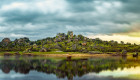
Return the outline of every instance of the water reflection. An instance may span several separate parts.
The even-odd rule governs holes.
[[[71,58],[73,59],[65,58],[50,58],[30,57],[1,57],[0,60],[0,74],[7,76],[11,74],[11,75],[13,74],[20,75],[20,77],[18,76],[18,80],[24,80],[23,78],[27,77],[28,76],[25,80],[48,80],[62,79],[77,80],[77,79],[84,80],[88,79],[95,80],[109,79],[112,80],[118,79],[122,80],[135,79],[140,79],[140,77],[135,76],[138,75],[140,75],[140,60],[139,58],[125,57],[111,57],[103,58],[99,57],[85,58]],[[17,77],[11,78],[13,77],[9,77],[8,79],[13,80]],[[0,75],[0,80],[6,80],[6,78],[2,78]],[[33,75],[31,76],[29,77],[29,75]],[[45,76],[49,76],[47,77],[43,77]],[[130,73],[132,74],[127,74]],[[44,76],[42,76],[43,74]],[[137,73],[134,73],[135,72]]]

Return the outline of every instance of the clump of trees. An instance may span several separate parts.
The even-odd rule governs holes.
[[[0,51],[21,51],[28,52],[35,51],[46,52],[56,50],[54,49],[60,50],[66,52],[83,52],[85,53],[95,51],[104,52],[102,53],[111,52],[121,52],[125,50],[125,51],[130,52],[140,52],[140,45],[128,43],[124,43],[122,40],[119,44],[117,41],[110,40],[112,41],[104,41],[98,38],[94,39],[90,39],[82,35],[74,35],[72,31],[68,31],[68,33],[67,34],[63,33],[59,33],[55,36],[57,37],[50,37],[43,39],[35,41],[30,41],[29,38],[25,37],[24,38],[16,39],[13,41],[12,41],[8,38],[4,38],[0,43]]]

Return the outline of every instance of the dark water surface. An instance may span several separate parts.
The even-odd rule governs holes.
[[[75,57],[71,59],[64,57],[45,57],[16,57],[12,56],[14,57],[0,57],[0,80],[140,80],[140,60],[139,58],[127,57],[103,57],[79,58],[75,58]]]

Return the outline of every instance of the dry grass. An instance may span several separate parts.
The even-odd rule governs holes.
[[[42,56],[48,56],[61,57],[66,57],[70,56],[75,57],[90,57],[99,56],[97,57],[101,56],[103,57],[104,56],[112,56],[109,54],[45,54]]]

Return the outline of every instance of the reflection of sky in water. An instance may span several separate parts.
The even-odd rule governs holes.
[[[58,80],[58,78],[53,74],[48,74],[40,72],[34,71],[30,71],[29,74],[22,74],[14,72],[15,71],[9,71],[11,72],[7,74],[3,73],[0,69],[0,80]]]
[[[116,70],[112,71],[108,70],[109,71],[103,71],[98,74],[98,75],[103,76],[107,76],[120,77],[128,76],[136,74],[134,75],[136,75],[140,74],[140,67],[134,67],[136,68],[133,67],[131,68],[124,68],[122,71],[120,68]]]
[[[140,78],[140,77],[138,77],[140,74],[140,67],[133,67],[131,68],[124,68],[122,71],[120,68],[116,70],[113,71],[109,70],[105,71],[100,71],[102,72],[95,74],[97,73],[90,73],[83,75],[85,76],[79,77],[77,76],[72,79],[76,80],[86,80],[84,79],[88,80],[86,79],[90,80],[94,79],[95,80],[117,80],[117,79],[121,80],[136,79]],[[30,71],[29,74],[23,74],[17,73],[13,71],[9,71],[11,72],[7,74],[3,73],[0,69],[0,80],[58,80],[58,78],[53,74],[48,74],[40,72],[34,71]],[[65,79],[67,78],[63,79],[63,80],[67,80]],[[61,78],[60,80],[62,80]]]
[[[30,59],[24,60],[26,59],[16,60],[12,60],[5,58],[7,59],[4,59],[0,60],[0,80],[67,80],[67,78],[71,80],[73,79],[74,80],[129,80],[140,79],[140,66],[139,62],[140,60],[138,58],[137,60],[133,58],[127,58],[127,60],[123,58],[101,58],[102,59],[91,58],[88,60],[84,60],[81,58],[72,59],[72,61],[68,61],[67,59],[56,59],[52,58],[46,59]],[[136,67],[134,69],[134,66],[138,66]],[[119,69],[122,68],[123,70]],[[64,79],[62,78],[65,77]],[[130,68],[127,68],[128,67]],[[6,74],[7,73],[9,74]],[[59,77],[61,78],[58,78]]]
[[[0,79],[7,78],[8,78],[8,77],[12,79],[20,77],[24,77],[25,75],[24,74],[16,73],[13,71],[12,71],[8,74],[3,74],[3,73],[0,69]]]
[[[127,79],[125,78],[130,79],[137,79],[135,80],[140,79],[140,67],[134,67],[136,68],[133,67],[131,68],[124,68],[122,71],[120,68],[116,70],[112,71],[110,70],[102,71],[99,73],[98,74],[94,73],[89,73],[83,76],[83,78],[90,79],[92,79],[98,77],[98,79],[96,80],[101,79],[105,78],[104,79],[104,80],[116,78],[117,79],[118,78],[122,79],[120,78],[124,79],[122,78]]]

